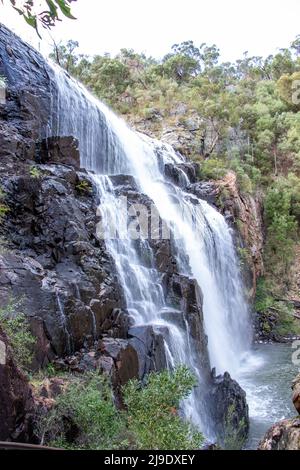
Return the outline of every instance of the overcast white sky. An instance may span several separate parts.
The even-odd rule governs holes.
[[[300,31],[300,0],[294,0],[153,0],[78,0],[73,6],[73,12],[78,19],[74,21],[66,19],[53,30],[52,34],[56,41],[74,39],[79,41],[81,51],[90,55],[106,52],[117,53],[123,46],[161,58],[170,48],[172,44],[191,39],[199,46],[203,41],[211,44],[216,43],[221,50],[223,60],[234,60],[240,57],[247,49],[251,55],[266,55],[275,52],[277,48],[288,46]],[[49,48],[50,38],[47,32],[40,46],[34,31],[9,7],[3,7],[0,3],[0,21],[12,29],[26,40],[44,52]],[[10,0],[3,0],[8,4]]]

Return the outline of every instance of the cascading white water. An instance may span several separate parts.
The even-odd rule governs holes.
[[[163,333],[167,363],[172,367],[176,364],[184,364],[189,366],[197,376],[199,384],[198,390],[194,391],[190,398],[183,405],[185,415],[190,418],[200,427],[205,430],[206,436],[211,435],[211,425],[205,411],[205,403],[196,397],[204,388],[204,379],[201,375],[201,370],[197,363],[189,337],[189,328],[186,322],[184,329],[178,327],[172,322],[166,320],[166,314],[171,310],[165,300],[161,275],[156,269],[152,250],[147,240],[141,240],[142,246],[142,256],[137,252],[133,241],[125,234],[119,234],[119,238],[114,238],[107,232],[104,236],[107,247],[115,262],[120,281],[124,291],[127,305],[127,310],[133,319],[136,326],[144,326],[151,325],[156,333]],[[127,215],[125,211],[120,210],[118,198],[115,194],[113,186],[108,176],[91,174],[98,189],[101,202],[101,210],[103,225],[109,228],[113,217],[118,218],[118,223],[113,223],[112,226],[127,226]],[[121,220],[122,216],[125,220],[123,225]],[[172,313],[176,314],[174,308]]]
[[[204,294],[204,315],[211,366],[221,373],[227,370],[237,378],[242,358],[250,347],[251,331],[249,324],[247,306],[244,298],[231,231],[224,219],[213,207],[185,191],[184,186],[188,185],[188,179],[183,171],[183,189],[168,181],[164,175],[165,163],[181,164],[185,160],[176,154],[172,148],[130,130],[126,124],[76,82],[67,78],[63,72],[54,67],[58,93],[53,102],[53,113],[58,118],[52,124],[52,135],[73,135],[79,139],[82,166],[93,171],[92,177],[97,185],[101,201],[101,216],[108,227],[113,218],[127,217],[119,208],[110,175],[128,174],[133,176],[140,191],[153,201],[161,217],[172,228],[179,272],[196,278]],[[148,240],[142,240],[143,253],[149,263],[144,263],[131,240],[125,237],[113,238],[106,236],[106,245],[115,261],[121,284],[124,290],[128,310],[137,325],[153,325],[157,331],[164,331],[166,352],[170,365],[185,363],[196,372],[201,385],[202,376],[189,339],[188,324],[184,330],[165,320],[164,313],[167,308],[162,286],[161,275],[154,266],[152,251]],[[193,420],[208,432],[209,425],[205,421],[205,411],[195,394],[185,404],[185,413],[192,416]]]

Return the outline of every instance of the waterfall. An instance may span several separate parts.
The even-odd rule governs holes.
[[[114,221],[118,227],[126,227],[127,214],[120,210],[120,201],[115,192],[112,175],[129,175],[133,176],[139,191],[152,200],[161,218],[171,230],[179,273],[196,279],[204,295],[203,311],[211,366],[221,373],[229,371],[236,379],[244,356],[250,348],[251,334],[248,311],[244,296],[231,230],[222,215],[206,202],[187,192],[189,181],[187,174],[181,169],[180,186],[174,184],[165,177],[164,169],[166,164],[180,165],[186,162],[184,157],[177,155],[172,147],[134,132],[118,117],[102,103],[97,100],[81,85],[53,66],[58,93],[53,100],[53,110],[52,135],[72,135],[78,138],[80,147],[82,166],[89,170],[98,190],[101,202],[100,211],[103,223],[106,246],[115,261],[117,271],[125,296],[128,310],[136,325],[152,325],[154,330],[163,333],[167,360],[170,367],[178,363],[188,364],[198,377],[199,386],[184,404],[184,411],[187,416],[191,416],[194,422],[207,430],[210,426],[205,415],[205,405],[201,399],[201,384],[204,380],[190,338],[187,321],[181,328],[170,322],[165,314],[170,308],[165,299],[161,274],[155,267],[151,245],[147,239],[141,239],[142,258],[133,240],[119,232],[117,238],[110,236],[109,229]]]

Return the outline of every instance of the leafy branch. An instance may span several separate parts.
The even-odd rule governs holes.
[[[41,12],[36,12],[33,0],[28,0],[21,2],[21,6],[17,0],[9,0],[12,6],[24,19],[27,23],[36,30],[37,34],[41,37],[38,30],[38,25],[41,24],[44,28],[49,29],[55,26],[56,23],[61,20],[59,16],[61,12],[65,17],[71,19],[75,19],[72,13],[70,4],[77,0],[44,0],[45,8]],[[1,0],[2,4],[4,3],[4,0]]]

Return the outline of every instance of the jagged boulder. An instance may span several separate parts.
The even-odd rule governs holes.
[[[274,425],[266,434],[262,441],[260,442],[258,450],[300,450],[300,417],[285,420]]]
[[[103,356],[110,357],[113,361],[114,366],[113,377],[113,384],[117,386],[121,386],[127,383],[130,379],[139,377],[139,373],[138,356],[136,351],[133,347],[127,340],[121,339],[105,338],[99,342],[98,350],[102,357]]]
[[[217,435],[222,446],[229,449],[236,449],[241,448],[248,435],[249,429],[249,412],[246,398],[246,394],[237,382],[231,378],[230,374],[226,372],[224,375],[216,376],[214,368],[212,374],[212,385],[210,395],[210,401],[212,408],[211,412],[216,428]]]
[[[139,367],[139,378],[142,379],[150,372],[155,371],[159,371],[166,368],[167,364],[163,335],[156,331],[150,326],[140,326],[138,327],[132,327],[128,333],[130,339],[129,341],[130,345],[134,348],[137,354]]]

